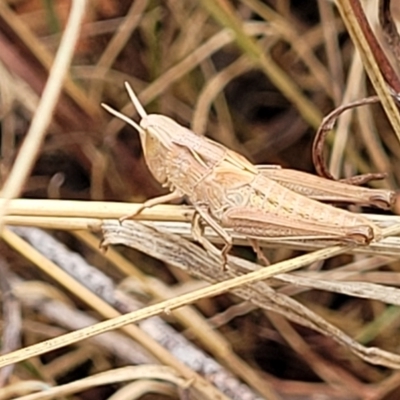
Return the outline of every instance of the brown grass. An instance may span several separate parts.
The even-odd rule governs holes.
[[[130,82],[148,112],[165,114],[247,156],[256,164],[276,164],[312,172],[311,147],[314,133],[324,115],[337,106],[377,92],[383,105],[366,106],[344,113],[329,140],[330,171],[339,177],[384,170],[389,177],[379,185],[396,189],[398,182],[400,117],[380,59],[361,29],[353,0],[337,0],[337,8],[325,0],[311,2],[243,0],[236,2],[217,0],[87,2],[48,2],[26,1],[0,2],[0,60],[1,174],[3,185],[0,214],[3,227],[0,264],[0,289],[2,293],[2,354],[0,358],[0,399],[46,399],[73,396],[77,399],[157,398],[240,399],[311,398],[320,394],[333,399],[389,399],[398,397],[400,295],[398,216],[388,214],[367,214],[369,210],[361,210],[384,228],[386,239],[363,249],[329,246],[323,242],[264,241],[265,251],[272,265],[262,269],[244,238],[233,234],[236,245],[227,268],[190,240],[191,207],[179,204],[162,206],[143,212],[140,221],[117,222],[119,217],[134,211],[144,200],[164,193],[147,169],[136,132],[105,113],[99,105],[105,101],[136,119],[124,91],[124,81]],[[377,12],[372,1],[364,8],[368,16]],[[396,63],[389,46],[384,48],[396,71]],[[378,38],[382,38],[377,22],[370,20]],[[205,231],[211,240],[218,241],[211,231]],[[101,238],[108,249],[99,249]]]

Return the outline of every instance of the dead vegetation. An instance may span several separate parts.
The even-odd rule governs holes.
[[[111,119],[99,106],[105,101],[135,118],[124,89],[124,81],[131,83],[148,112],[164,114],[248,157],[255,164],[277,164],[302,171],[324,170],[312,162],[312,142],[324,116],[341,105],[378,94],[379,101],[361,100],[364,105],[342,113],[324,147],[330,173],[339,179],[364,174],[386,172],[386,179],[367,183],[379,188],[398,188],[400,120],[397,103],[400,90],[398,69],[399,37],[394,24],[400,10],[396,2],[345,0],[312,2],[244,0],[125,1],[111,2],[10,0],[0,3],[1,202],[2,232],[0,267],[0,288],[2,295],[2,355],[0,359],[0,399],[45,399],[70,397],[78,399],[179,398],[214,399],[307,399],[319,395],[331,399],[396,399],[399,395],[400,344],[397,333],[400,319],[398,209],[378,214],[377,210],[352,207],[383,227],[385,239],[366,248],[351,248],[318,242],[267,241],[265,251],[272,265],[262,269],[244,237],[235,236],[235,246],[227,271],[201,247],[190,241],[191,208],[183,204],[160,206],[144,211],[139,220],[120,223],[116,219],[133,211],[146,199],[165,193],[147,170],[137,133],[117,119]],[[102,237],[106,252],[98,248]],[[205,235],[218,242],[210,230]]]

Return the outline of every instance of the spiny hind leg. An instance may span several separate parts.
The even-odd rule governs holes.
[[[154,207],[152,206],[168,203],[168,202],[180,199],[183,197],[178,191],[174,191],[165,195],[159,196],[152,199],[150,199],[144,202],[134,213],[130,214],[124,216],[119,219],[120,221],[121,222],[128,219],[132,219],[143,211],[144,209]]]
[[[382,236],[382,232],[378,227],[368,223],[357,225],[342,226],[336,225],[328,225],[324,223],[316,222],[311,222],[306,219],[299,219],[276,215],[272,213],[260,212],[258,210],[246,207],[232,207],[221,216],[221,222],[225,227],[234,229],[238,233],[252,237],[264,237],[270,240],[281,240],[282,237],[286,240],[328,240],[338,242],[343,244],[362,245],[367,245],[373,240],[378,241]],[[335,213],[331,218],[335,218]]]
[[[222,257],[223,261],[223,267],[227,266],[227,255],[232,246],[232,239],[230,235],[216,222],[208,212],[203,209],[199,207],[195,207],[196,210],[193,217],[192,224],[192,235],[194,239],[204,247],[206,251],[218,257]],[[204,235],[204,222],[208,225],[221,237],[224,242],[224,246],[221,251],[209,241]]]

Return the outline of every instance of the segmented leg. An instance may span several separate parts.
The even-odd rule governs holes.
[[[255,238],[271,237],[288,239],[292,239],[298,237],[304,240],[317,239],[321,239],[334,240],[343,243],[357,245],[367,245],[373,240],[379,240],[381,236],[381,232],[379,228],[368,224],[363,225],[361,220],[360,225],[338,226],[329,226],[323,223],[311,221],[307,219],[297,219],[275,215],[271,213],[260,213],[259,210],[243,207],[232,207],[222,215],[221,222],[225,228],[232,228],[235,232],[244,234],[248,237]],[[337,209],[333,209],[332,218],[335,218]]]
[[[208,240],[204,235],[204,224],[202,224],[201,216],[196,212],[195,212],[193,216],[191,230],[192,235],[193,239],[202,245],[207,252],[214,255],[219,257],[221,255],[221,251]]]
[[[161,204],[164,204],[171,201],[180,199],[183,197],[178,191],[174,191],[165,195],[159,196],[152,199],[150,199],[144,202],[141,207],[138,208],[134,213],[124,216],[119,219],[120,221],[121,222],[128,219],[132,219],[143,211],[144,209],[153,207],[153,206]]]
[[[258,260],[262,262],[265,266],[269,266],[270,265],[270,261],[268,259],[265,255],[262,249],[259,244],[259,241],[255,239],[249,238],[248,239],[248,240],[257,256]]]
[[[261,174],[268,178],[289,189],[302,195],[319,201],[331,203],[352,203],[378,207],[384,209],[391,209],[395,204],[397,195],[393,190],[381,189],[371,189],[358,186],[359,182],[354,182],[353,178],[338,181],[334,181],[304,172],[290,169],[276,168],[276,166],[262,165],[257,167]]]
[[[193,217],[192,224],[192,232],[193,238],[203,246],[209,253],[222,257],[223,261],[223,266],[227,265],[227,255],[232,246],[232,239],[230,235],[215,221],[209,213],[200,207],[195,207],[196,211]],[[206,239],[203,233],[204,229],[202,222],[204,222],[208,225],[221,237],[224,242],[224,246],[221,251],[213,245],[210,241]]]

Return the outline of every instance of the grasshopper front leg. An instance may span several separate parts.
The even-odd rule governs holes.
[[[177,191],[173,191],[173,192],[147,200],[133,213],[127,215],[120,218],[120,222],[124,222],[123,221],[128,219],[132,219],[143,211],[144,209],[153,207],[153,206],[167,203],[168,202],[180,199],[183,197],[181,193]]]

